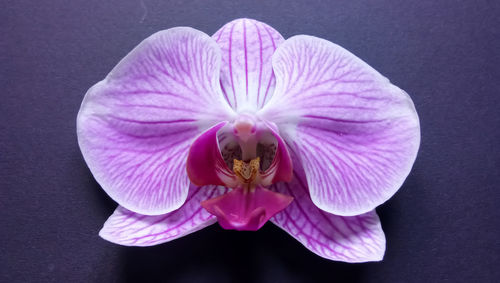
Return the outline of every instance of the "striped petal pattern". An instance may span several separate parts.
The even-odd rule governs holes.
[[[220,89],[219,79],[220,67],[220,51],[217,45],[208,35],[190,28],[174,28],[156,33],[142,42],[121,61],[104,80],[98,83],[87,92],[78,115],[77,124],[78,141],[84,157],[95,178],[109,195],[122,206],[129,210],[142,214],[155,215],[167,213],[180,207],[186,199],[190,183],[185,168],[188,151],[191,143],[196,136],[209,126],[232,115],[232,110],[223,98]]]
[[[406,93],[392,84],[375,70],[345,49],[328,41],[314,37],[301,35],[290,38],[280,46],[273,56],[273,65],[277,80],[276,90],[272,98],[260,112],[261,116],[276,123],[287,140],[296,150],[304,168],[312,200],[319,208],[334,214],[347,216],[362,214],[370,211],[391,197],[399,188],[409,173],[414,162],[420,141],[419,121],[413,103]]]
[[[307,248],[316,254],[327,259],[348,262],[355,262],[378,261],[382,260],[385,250],[385,238],[378,215],[374,210],[361,215],[353,216],[340,216],[331,214],[316,207],[310,198],[305,176],[296,157],[294,157],[294,179],[289,183],[278,183],[272,187],[275,191],[292,196],[294,200],[285,210],[275,215],[271,220],[276,225],[284,230],[300,242]]]
[[[135,213],[120,206],[114,212],[108,219],[99,233],[101,237],[111,242],[127,246],[151,246],[167,242],[178,238],[199,230],[216,222],[216,218],[201,207],[199,202],[215,197],[219,196],[227,192],[227,188],[215,186],[207,186],[201,187],[191,186],[188,196],[184,205],[179,209],[164,215],[148,216]]]
[[[249,19],[237,19],[225,25],[212,36],[221,48],[222,56],[221,72],[220,81],[224,95],[228,102],[235,110],[242,111],[254,111],[262,107],[270,98],[274,92],[275,80],[273,73],[271,61],[272,56],[278,45],[284,41],[283,37],[276,30],[264,23]]]

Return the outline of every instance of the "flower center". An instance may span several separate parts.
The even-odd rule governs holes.
[[[194,141],[189,154],[187,164],[188,175],[193,183],[199,186],[208,185],[222,185],[233,189],[229,192],[217,197],[202,201],[201,205],[210,213],[216,216],[219,223],[224,229],[249,230],[257,230],[274,215],[287,207],[292,201],[293,197],[266,188],[277,182],[289,182],[292,177],[292,169],[291,160],[284,143],[281,138],[275,131],[274,125],[266,121],[262,121],[251,115],[241,115],[231,123],[224,122],[208,130]]]
[[[234,159],[234,161],[233,170],[236,175],[240,181],[241,183],[251,185],[255,181],[259,174],[260,161],[260,157],[250,160],[250,162],[246,162],[241,160]]]
[[[268,128],[252,116],[243,114],[241,115],[225,129],[221,131],[218,138],[222,156],[227,166],[232,169],[236,176],[238,181],[238,186],[251,189],[257,185],[261,184],[261,173],[267,170],[271,165],[276,153],[277,147],[277,141]]]

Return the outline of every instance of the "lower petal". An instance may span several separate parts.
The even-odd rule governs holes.
[[[199,230],[216,222],[216,218],[201,207],[200,202],[204,200],[218,196],[225,193],[227,189],[223,187],[212,186],[200,187],[191,186],[187,200],[181,208],[172,212],[163,215],[151,216],[138,214],[119,206],[115,211],[108,219],[99,233],[101,237],[111,242],[127,246],[151,246],[167,242],[181,237]]]
[[[253,190],[249,190],[241,188],[237,188],[226,194],[209,200],[203,201],[201,205],[209,212],[217,217],[219,224],[225,229],[246,230],[255,231],[261,228],[272,216],[286,208],[292,202],[293,198],[287,195],[270,191],[262,187],[258,187]]]
[[[291,183],[278,183],[271,188],[280,193],[291,195],[295,200],[285,209],[270,219],[273,223],[284,230],[300,242],[307,248],[318,255],[331,260],[350,262],[357,262],[378,261],[382,260],[385,250],[385,236],[378,216],[375,210],[356,216],[340,216],[328,213],[316,207],[310,198],[304,174],[297,169],[294,173],[294,178]]]

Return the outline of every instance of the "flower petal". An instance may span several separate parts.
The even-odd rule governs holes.
[[[399,188],[409,173],[416,157],[420,141],[419,121],[413,103],[406,93],[392,84],[375,70],[345,49],[328,41],[310,36],[295,36],[283,43],[273,57],[273,65],[277,80],[276,92],[259,114],[263,117],[276,123],[280,128],[282,135],[298,153],[305,170],[312,200],[320,208],[331,213],[341,215],[357,215],[370,211],[391,197]]]
[[[221,154],[217,137],[217,132],[228,123],[226,122],[221,122],[201,134],[192,144],[190,148],[187,160],[187,170],[189,178],[193,184],[200,186],[207,185],[221,185],[230,187],[234,187],[236,181],[236,176],[227,166]]]
[[[87,93],[82,104],[77,120],[78,141],[84,157],[95,178],[109,195],[122,206],[139,214],[155,215],[167,213],[181,206],[187,196],[189,183],[185,168],[186,159],[190,143],[201,131],[232,114],[232,110],[221,95],[219,80],[220,50],[214,41],[204,33],[190,28],[174,28],[156,33],[142,42],[121,61],[104,80],[93,86]]]
[[[304,174],[301,168],[295,169],[293,182],[289,183],[279,183],[270,188],[280,193],[292,196],[294,200],[286,209],[271,218],[272,222],[287,232],[314,253],[328,259],[347,262],[355,262],[378,261],[382,260],[385,250],[385,237],[378,216],[374,210],[358,216],[339,216],[328,213],[316,207],[310,198]],[[294,163],[294,166],[299,167],[298,163]]]
[[[234,189],[230,192],[221,196],[203,201],[201,204],[207,211],[216,216],[218,221],[222,228],[240,230],[255,231],[261,228],[272,216],[286,208],[292,202],[293,198],[288,195],[274,192],[259,186],[249,191],[241,187]]]
[[[272,95],[274,91],[275,81],[272,68],[271,59],[272,55],[279,44],[285,40],[276,30],[264,23],[249,19],[237,19],[225,25],[212,36],[217,42],[221,48],[222,52],[221,79],[221,86],[227,100],[232,107],[240,111],[248,110],[251,111],[260,109]]]
[[[188,197],[184,205],[179,209],[164,215],[148,216],[135,213],[120,206],[114,212],[108,219],[101,230],[99,234],[102,238],[114,243],[129,246],[151,246],[167,242],[181,237],[201,229],[216,222],[216,218],[200,206],[200,202],[207,199],[221,195],[227,192],[228,188],[213,186],[199,187],[191,186]]]

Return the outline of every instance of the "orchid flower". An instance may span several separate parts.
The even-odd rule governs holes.
[[[85,96],[77,120],[78,141],[85,160],[98,183],[119,205],[100,231],[100,236],[114,243],[131,246],[150,246],[173,240],[217,222],[225,229],[257,230],[269,221],[286,231],[314,253],[328,259],[349,262],[377,261],[382,259],[385,251],[385,238],[375,208],[390,198],[400,187],[409,173],[416,157],[420,141],[419,121],[412,101],[406,93],[350,52],[331,42],[311,36],[297,35],[286,40],[273,28],[261,22],[248,19],[238,19],[225,25],[212,36],[188,27],[178,27],[158,32],[143,41],[116,66],[105,79],[92,86]]]

